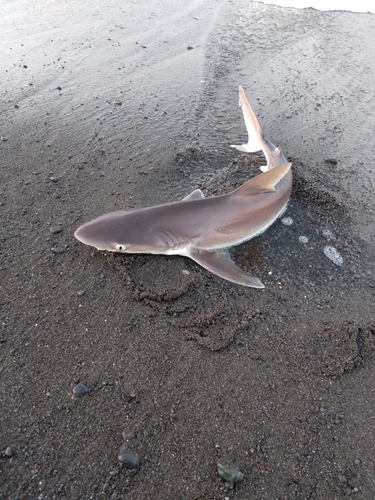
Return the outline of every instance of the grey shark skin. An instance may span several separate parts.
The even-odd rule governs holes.
[[[263,150],[267,159],[267,171],[253,178],[229,194],[206,198],[201,190],[196,190],[180,201],[139,209],[112,212],[97,218],[83,225],[76,230],[75,237],[83,243],[101,250],[125,253],[142,253],[186,256],[190,258],[211,272],[229,281],[246,286],[257,288],[265,288],[260,280],[239,268],[231,259],[228,248],[242,243],[264,232],[284,211],[290,195],[292,184],[291,163],[288,163],[281,151],[265,138],[259,123],[247,100],[242,88],[240,86],[240,103],[243,107],[247,129],[252,136],[252,146]]]

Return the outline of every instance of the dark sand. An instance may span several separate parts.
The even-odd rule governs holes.
[[[375,121],[375,15],[286,9],[254,3],[191,0],[167,3],[3,0],[0,19],[1,58],[1,290],[0,499],[22,499],[308,499],[375,498],[375,313],[374,137]],[[225,193],[259,172],[260,156],[240,154],[228,146],[247,139],[236,90],[242,83],[269,136],[293,162],[295,184],[287,215],[295,221],[289,227],[278,221],[264,235],[234,250],[235,259],[266,283],[263,291],[239,287],[210,274],[191,261],[180,257],[108,255],[80,244],[72,237],[77,225],[108,211],[177,200],[199,186],[207,194]],[[217,460],[240,467],[245,479],[232,488],[217,475]],[[125,469],[116,458],[122,450],[138,453],[142,462],[137,473]],[[344,260],[340,267],[322,253],[327,244],[335,247]],[[86,396],[73,396],[72,389],[80,381],[91,389]],[[123,430],[134,432],[135,438],[124,441]],[[14,456],[3,455],[9,445]]]

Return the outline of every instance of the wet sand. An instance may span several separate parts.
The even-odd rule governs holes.
[[[375,15],[290,9],[255,3],[182,1],[169,5],[143,2],[51,2],[4,2],[0,18],[2,103],[0,116],[1,154],[1,321],[0,450],[10,447],[12,456],[0,456],[0,499],[104,498],[113,499],[330,499],[375,497],[375,359],[375,263],[374,186],[375,66],[373,55]],[[267,133],[293,163],[295,184],[287,212],[291,225],[278,221],[263,235],[233,250],[234,259],[266,283],[265,290],[248,289],[226,282],[181,257],[109,255],[79,244],[72,235],[80,224],[105,212],[177,200],[199,186],[207,195],[226,193],[260,171],[261,156],[241,154],[228,146],[247,140],[236,88],[241,82]],[[240,467],[245,479],[233,487],[217,474],[217,461]],[[139,469],[131,471],[117,461],[121,451],[136,453],[142,459]],[[324,249],[332,246],[342,258],[342,265],[326,257]],[[85,396],[73,396],[73,387],[80,381],[90,389]]]

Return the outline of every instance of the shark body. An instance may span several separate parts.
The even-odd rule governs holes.
[[[260,280],[239,268],[231,258],[228,249],[234,245],[238,245],[264,232],[284,211],[289,198],[292,186],[291,162],[289,164],[280,150],[264,137],[263,131],[240,86],[240,99],[251,144],[240,146],[233,146],[238,149],[248,147],[253,151],[263,150],[268,162],[264,172],[248,181],[232,192],[221,196],[207,197],[199,190],[194,191],[180,201],[145,208],[113,212],[99,217],[83,225],[76,230],[75,237],[81,242],[101,250],[125,253],[140,253],[188,256],[209,271],[229,281],[254,288],[265,288]]]

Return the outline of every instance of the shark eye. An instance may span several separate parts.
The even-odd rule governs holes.
[[[120,252],[124,252],[126,250],[126,246],[122,244],[116,244],[115,248],[116,250],[116,251]]]

